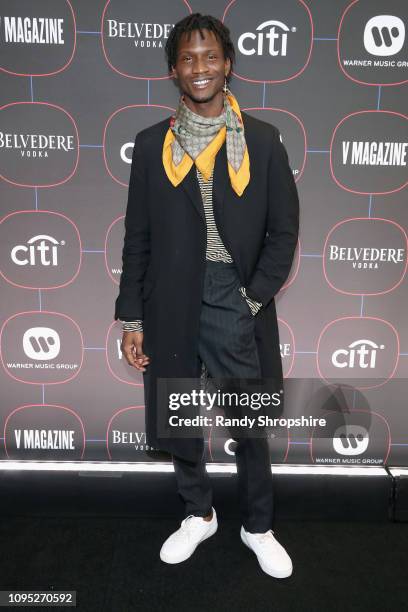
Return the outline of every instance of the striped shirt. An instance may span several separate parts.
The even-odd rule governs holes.
[[[213,183],[213,173],[207,182],[196,167],[197,176],[200,188],[204,208],[207,230],[206,260],[219,261],[229,263],[233,263],[233,259],[223,243],[219,234],[217,226],[215,221],[212,197]],[[239,290],[244,299],[245,298],[252,313],[255,316],[262,306],[262,303],[253,300],[247,296],[245,287],[240,287]],[[123,320],[122,327],[123,331],[143,331],[143,324],[142,320],[126,321]]]

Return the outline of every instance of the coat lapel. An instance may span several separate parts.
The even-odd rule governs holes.
[[[194,163],[190,170],[183,180],[180,183],[183,188],[189,197],[192,203],[202,218],[205,223],[205,214],[202,199],[201,193],[196,173],[196,167]]]
[[[213,206],[218,209],[220,218],[223,219],[223,209],[227,184],[229,180],[227,160],[225,140],[222,146],[216,156],[213,181]]]

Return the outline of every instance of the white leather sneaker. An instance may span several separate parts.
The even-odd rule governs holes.
[[[260,566],[265,573],[276,578],[282,578],[289,577],[292,573],[293,569],[292,562],[288,554],[282,545],[274,537],[274,533],[271,529],[264,533],[251,533],[246,531],[242,525],[240,534],[242,542],[251,549],[256,555]]]
[[[187,516],[181,523],[180,528],[169,536],[162,546],[160,553],[161,560],[167,563],[174,564],[182,562],[190,557],[201,542],[211,536],[217,531],[218,525],[216,511],[212,508],[213,515],[211,521],[205,521],[203,517],[192,515]]]

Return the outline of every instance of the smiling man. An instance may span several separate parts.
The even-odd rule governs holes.
[[[241,112],[238,102],[228,87],[235,56],[228,29],[215,17],[193,14],[178,22],[171,32],[166,45],[168,68],[182,95],[174,116],[142,131],[136,136],[130,177],[119,295],[115,305],[115,318],[123,321],[122,351],[129,365],[143,372],[145,392],[146,443],[157,449],[171,453],[179,492],[185,504],[185,516],[179,529],[169,536],[161,548],[160,557],[166,563],[179,563],[189,558],[201,542],[215,533],[218,526],[210,479],[206,471],[204,439],[159,435],[158,422],[162,407],[157,390],[158,379],[198,379],[203,370],[213,379],[251,379],[270,378],[282,382],[282,368],[276,312],[274,298],[289,275],[297,242],[299,217],[298,195],[286,151],[276,127]],[[292,560],[272,532],[273,498],[270,452],[267,437],[242,436],[236,440],[235,454],[242,524],[240,535],[243,543],[255,553],[262,569],[271,576],[282,578],[292,574]]]

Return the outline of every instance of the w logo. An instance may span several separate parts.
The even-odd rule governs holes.
[[[366,451],[369,441],[368,431],[364,427],[355,425],[343,425],[336,430],[333,439],[333,445],[334,449],[338,454],[345,455],[359,455]]]
[[[377,15],[369,20],[366,25],[364,31],[364,46],[367,52],[373,55],[380,56],[392,56],[399,52],[403,47],[405,39],[405,27],[404,23],[399,17],[388,15]]]
[[[25,331],[23,338],[23,349],[27,357],[37,360],[50,360],[55,358],[60,352],[60,338],[58,333],[54,329],[47,327],[33,327]]]

